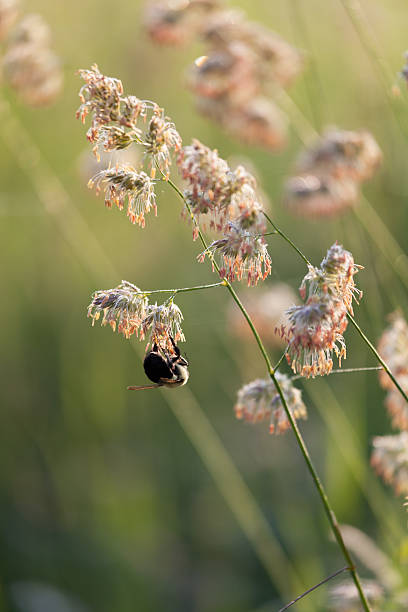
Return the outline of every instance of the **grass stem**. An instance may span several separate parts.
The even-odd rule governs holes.
[[[289,408],[280,385],[277,379],[272,363],[252,320],[229,281],[225,279],[225,286],[241,311],[247,322],[257,343],[266,365],[269,375],[273,382],[293,431],[297,442],[322,503],[330,525],[338,545],[348,565],[353,580],[359,594],[360,599],[365,612],[371,612],[369,604],[363,591],[359,576],[343,539],[336,516],[332,508],[322,483],[315,468],[307,447],[295,420]],[[176,191],[183,201],[189,214],[196,226],[198,231],[198,236],[205,250],[209,248],[200,227],[196,222],[189,203],[186,201],[182,192],[170,179],[168,182]],[[298,253],[307,264],[310,265],[309,261],[287,236],[271,222],[274,228]],[[213,256],[211,262],[216,271],[219,273],[220,269]]]
[[[256,499],[246,484],[228,452],[190,389],[185,387],[181,398],[158,388],[164,402],[168,405],[185,434],[203,461],[219,492],[226,502],[278,592],[286,599],[293,588],[300,589],[302,582],[281,544],[271,528]],[[0,98],[0,115],[3,127],[1,134],[3,142],[21,169],[27,176],[44,210],[52,219],[57,230],[67,243],[75,257],[91,278],[105,280],[107,275],[114,279],[118,277],[118,273],[81,213],[77,208],[73,199],[47,162],[24,126],[14,113],[7,100]],[[135,351],[139,354],[138,344],[131,344]]]

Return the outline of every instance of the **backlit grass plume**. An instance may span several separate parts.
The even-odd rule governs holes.
[[[186,82],[195,95],[196,108],[238,139],[246,143],[272,150],[280,148],[287,142],[287,118],[270,97],[276,87],[288,87],[302,70],[303,60],[301,53],[279,35],[260,24],[249,21],[243,12],[225,7],[224,3],[213,0],[191,0],[175,4],[170,0],[161,0],[160,2],[146,3],[146,28],[152,39],[158,43],[178,46],[199,38],[204,46],[204,52],[189,68]]]
[[[382,160],[382,153],[379,146],[372,135],[368,132],[363,130],[355,132],[331,128],[299,155],[293,174],[286,182],[284,189],[284,201],[289,210],[295,215],[314,217],[333,216],[355,205],[359,197],[360,184],[372,177]]]
[[[408,432],[404,431],[399,434],[375,437],[373,441],[373,450],[371,458],[371,464],[379,475],[383,478],[386,483],[390,484],[398,495],[408,495]]]
[[[53,103],[61,93],[63,82],[63,74],[60,60],[51,48],[51,29],[40,14],[26,14],[15,24],[17,9],[16,3],[9,0],[0,4],[0,38],[7,30],[6,49],[2,61],[4,76],[17,93],[19,97],[26,105],[35,107],[48,105]]]
[[[269,422],[269,432],[272,434],[281,434],[290,428],[290,424],[285,411],[280,397],[273,382],[269,379],[256,379],[242,387],[238,392],[237,401],[234,408],[236,417],[250,423],[256,423],[265,421]],[[292,415],[296,419],[305,419],[307,416],[307,410],[302,398],[302,394],[300,390],[295,387],[289,377],[283,374],[277,373],[277,377]]]
[[[361,267],[355,264],[352,254],[336,242],[328,251],[319,268],[309,265],[309,269],[300,286],[300,294],[305,301],[303,305],[291,307],[287,312],[289,323],[286,329],[281,328],[280,332],[288,341],[286,357],[294,372],[307,377],[313,377],[330,373],[333,367],[333,354],[337,357],[340,367],[342,359],[346,358],[346,347],[343,335],[348,325],[347,312],[353,313],[352,301],[355,296],[361,297],[361,293],[354,284],[354,276]]]
[[[145,227],[145,215],[153,209],[157,216],[157,208],[154,187],[154,181],[143,171],[138,172],[132,166],[116,164],[118,165],[101,171],[88,181],[88,187],[95,187],[97,195],[102,190],[105,194],[105,205],[110,209],[114,203],[122,211],[127,202],[127,215],[129,219],[133,224],[137,223],[141,227]]]
[[[164,112],[156,103],[140,99],[134,96],[125,96],[122,83],[119,79],[103,75],[95,64],[90,70],[80,70],[79,74],[85,82],[79,93],[81,104],[75,115],[84,123],[87,116],[91,115],[91,125],[87,132],[87,138],[94,146],[94,151],[99,160],[101,150],[105,152],[120,151],[135,144],[139,146],[144,155],[139,169],[129,165],[118,164],[110,166],[97,173],[88,183],[89,188],[96,187],[96,192],[104,191],[106,204],[109,208],[115,203],[121,211],[127,202],[127,216],[132,223],[144,227],[146,214],[151,210],[157,211],[154,187],[156,168],[160,171],[164,179],[168,179],[173,154],[181,148],[181,139],[174,125]],[[144,162],[149,170],[149,175],[143,170]]]
[[[171,153],[179,150],[181,146],[181,139],[173,123],[164,115],[164,111],[156,103],[139,99],[133,95],[125,97],[122,82],[118,79],[105,76],[99,70],[96,64],[89,70],[80,70],[79,74],[85,82],[79,93],[81,104],[77,111],[77,118],[84,122],[89,113],[91,117],[91,126],[87,133],[88,140],[95,145],[95,153],[100,146],[106,151],[125,148],[133,143],[138,143],[142,147],[154,173],[156,163],[164,174],[168,176],[171,160]]]
[[[248,286],[252,286],[257,284],[259,280],[264,280],[271,272],[272,261],[269,255],[266,244],[262,237],[255,233],[241,228],[238,223],[230,222],[223,233],[223,237],[212,242],[197,258],[202,263],[207,255],[211,260],[215,259],[219,259],[220,274],[221,278],[226,278],[232,282],[236,280],[240,281],[244,276],[247,280]]]
[[[255,177],[240,164],[233,171],[226,160],[222,159],[216,150],[212,150],[194,138],[191,145],[185,146],[180,150],[177,160],[179,172],[188,186],[184,192],[185,196],[189,203],[195,219],[195,226],[201,222],[201,218],[204,214],[210,221],[210,228],[222,231],[228,222],[235,219],[243,230],[253,228],[259,233],[265,230],[265,220],[262,214],[262,205],[259,201],[256,189],[257,185]]]
[[[123,163],[103,169],[91,179],[90,186],[104,192],[107,205],[127,206],[127,214],[132,222],[144,227],[146,214],[156,207],[155,185],[159,182],[166,189],[173,189],[182,203],[184,217],[192,222],[194,239],[201,242],[200,263],[207,259],[221,281],[207,285],[143,291],[125,280],[115,288],[95,292],[87,315],[129,338],[134,335],[147,342],[148,353],[144,361],[145,373],[156,385],[129,388],[138,390],[176,383],[177,388],[188,381],[187,360],[182,357],[176,343],[185,340],[182,329],[183,315],[174,300],[178,293],[222,287],[226,288],[249,328],[264,361],[268,378],[258,378],[240,388],[235,408],[236,417],[251,422],[268,421],[271,434],[291,429],[311,476],[340,549],[364,610],[370,612],[369,604],[356,569],[339,529],[339,525],[300,431],[298,421],[305,418],[307,413],[300,390],[294,387],[293,379],[278,371],[285,358],[295,373],[307,377],[330,374],[336,357],[340,366],[346,356],[345,331],[350,321],[384,368],[402,398],[406,398],[394,376],[353,318],[353,308],[363,295],[354,282],[360,268],[351,253],[336,241],[328,250],[319,267],[313,265],[293,242],[266,213],[259,198],[255,177],[242,165],[232,168],[217,152],[195,139],[184,148],[178,130],[156,103],[124,95],[121,80],[103,75],[95,65],[89,70],[80,70],[84,83],[80,92],[81,104],[76,115],[84,121],[89,114],[92,121],[87,136],[97,152],[121,151],[135,144],[144,154],[140,168]],[[259,26],[246,22],[241,15],[218,11],[216,3],[192,1],[170,6],[163,2],[153,30],[164,43],[172,34],[172,23],[165,23],[167,7],[176,21],[174,42],[178,42],[187,11],[197,9],[206,21],[200,31],[211,51],[210,57],[197,63],[191,77],[194,89],[201,98],[217,106],[225,101],[230,121],[259,98],[263,80],[287,85],[297,72],[299,65],[297,52]],[[280,336],[288,344],[275,368],[252,319],[230,283],[243,280],[252,287],[272,273],[267,238],[271,233],[284,240],[308,267],[300,287],[302,305],[293,305],[286,311],[287,323],[280,327]],[[330,191],[342,200],[338,181],[346,181],[351,189],[372,175],[382,156],[375,141],[367,132],[352,133],[335,130],[327,133],[299,162],[299,172],[312,185],[313,179],[320,198],[327,198]],[[376,438],[372,462],[378,472],[400,492],[407,492],[408,468],[406,432],[387,438]],[[171,177],[173,156],[184,185],[178,186]],[[150,295],[167,292],[171,296],[161,304],[150,302]],[[406,408],[395,408],[391,409],[398,414],[398,426],[405,425]],[[166,376],[149,369],[157,359]],[[216,233],[211,242],[206,239],[207,230]],[[353,606],[355,591],[348,597]]]
[[[92,300],[88,307],[88,315],[92,320],[92,325],[100,319],[102,326],[109,325],[112,330],[122,334],[127,340],[134,334],[142,341],[147,339],[147,349],[155,343],[164,348],[168,346],[172,348],[170,336],[177,342],[185,340],[181,325],[183,318],[181,311],[171,298],[162,304],[150,304],[148,298],[149,292],[144,292],[128,281],[122,281],[116,288],[96,291],[93,295]]]

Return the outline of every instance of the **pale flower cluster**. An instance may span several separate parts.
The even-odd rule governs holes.
[[[60,60],[51,49],[51,34],[49,26],[39,14],[27,14],[13,27],[17,12],[15,3],[3,0],[0,4],[0,33],[4,36],[7,30],[8,35],[6,51],[2,61],[5,77],[16,91],[24,103],[30,106],[41,106],[53,103],[61,92],[63,83],[63,74]]]
[[[124,148],[135,142],[141,145],[145,151],[145,155],[151,159],[152,168],[156,164],[164,175],[168,176],[171,160],[171,153],[179,150],[181,146],[181,139],[173,123],[164,115],[164,111],[156,103],[139,99],[134,96],[124,96],[123,85],[119,79],[105,76],[99,70],[96,64],[89,70],[80,70],[79,73],[85,82],[79,93],[81,104],[77,112],[77,117],[84,123],[87,115],[92,114],[92,121],[91,126],[87,133],[88,140],[95,145],[95,152],[101,146],[105,152]],[[143,129],[137,124],[141,118]],[[146,120],[150,114],[150,120]]]
[[[388,316],[390,324],[384,331],[378,343],[378,350],[380,354],[398,380],[403,382],[408,375],[408,324],[400,311],[397,311]],[[385,371],[381,371],[379,375],[381,386],[385,389],[392,390],[394,385]]]
[[[222,6],[222,0],[150,0],[146,5],[144,19],[144,25],[149,35],[156,43],[165,45],[180,46],[193,41],[198,35],[206,22],[207,16]]]
[[[155,196],[154,185],[155,181],[142,171],[138,172],[130,165],[118,164],[115,166],[99,172],[93,177],[89,181],[87,186],[91,188],[95,186],[97,195],[102,189],[105,194],[105,204],[109,209],[114,203],[122,211],[127,201],[127,215],[133,224],[137,223],[141,227],[145,227],[145,214],[149,213],[152,208],[157,216],[157,208]]]
[[[352,300],[356,295],[361,296],[361,292],[355,287],[354,276],[361,266],[355,265],[353,255],[336,242],[328,251],[319,268],[309,266],[308,274],[304,277],[300,289],[301,296],[305,301],[304,305],[291,307],[287,312],[289,323],[288,328],[281,328],[280,332],[288,341],[286,357],[294,372],[307,377],[313,377],[330,373],[333,367],[333,352],[341,365],[341,360],[346,357],[346,347],[343,334],[347,327],[347,312],[353,313]]]
[[[238,392],[237,401],[234,408],[236,417],[251,423],[256,423],[265,421],[269,421],[269,432],[272,434],[281,434],[290,428],[290,422],[285,411],[280,397],[272,380],[273,379],[256,379],[242,387]],[[295,387],[289,377],[281,373],[277,372],[276,377],[280,386],[289,409],[294,419],[307,418],[307,410],[302,398],[302,394],[300,390]]]
[[[196,223],[200,223],[201,217],[205,214],[210,221],[210,228],[222,230],[227,219],[242,217],[242,226],[250,226],[256,223],[259,232],[264,227],[264,220],[261,216],[262,206],[259,202],[256,190],[256,179],[240,164],[233,171],[227,162],[219,156],[217,150],[211,150],[195,138],[191,145],[183,147],[180,151],[177,158],[178,168],[182,178],[187,182],[189,187],[183,193],[190,204]]]
[[[243,229],[239,223],[229,222],[224,230],[223,238],[213,241],[197,258],[202,263],[207,255],[212,260],[217,255],[221,256],[222,262],[220,268],[220,274],[221,278],[226,278],[232,282],[236,280],[241,281],[244,276],[246,277],[248,286],[253,286],[257,284],[260,279],[264,281],[271,272],[271,268],[272,262],[268,252],[266,244],[262,238],[256,236],[253,232]]]
[[[382,159],[382,153],[375,139],[369,132],[363,131],[356,132],[330,128],[323,135],[298,157],[293,174],[286,182],[284,190],[284,201],[289,210],[297,215],[310,217],[333,216],[346,209],[351,207],[357,202],[361,183],[369,179],[377,169]]]
[[[197,238],[200,219],[204,215],[209,219],[210,227],[222,233],[222,237],[214,241],[197,257],[201,263],[208,255],[213,262],[219,260],[220,276],[231,281],[246,278],[248,285],[256,285],[260,279],[264,280],[271,273],[271,261],[264,238],[265,222],[262,205],[258,200],[256,189],[256,180],[242,165],[232,170],[224,159],[220,158],[217,151],[210,149],[195,139],[192,144],[181,149],[177,161],[180,174],[189,186],[184,191],[184,196],[193,217],[193,237]]]
[[[397,434],[386,436],[378,436],[373,439],[373,450],[371,458],[371,464],[384,481],[392,485],[397,495],[408,495],[408,432],[404,431]]]
[[[390,368],[403,390],[408,394],[408,325],[404,318],[400,312],[396,312],[389,316],[390,323],[389,327],[383,332],[378,344],[378,351]],[[393,427],[403,430],[408,430],[408,404],[395,387],[386,372],[382,370],[379,374],[380,384],[387,392],[385,403],[391,417]]]
[[[161,305],[149,303],[149,292],[144,292],[136,286],[127,281],[122,281],[117,287],[110,289],[97,291],[93,294],[91,302],[88,307],[88,315],[92,320],[92,325],[101,318],[101,326],[107,325],[128,339],[134,334],[142,341],[147,339],[147,349],[155,344],[163,348],[168,348],[172,351],[171,337],[176,342],[185,340],[181,325],[184,317],[172,297]]]
[[[386,372],[382,370],[379,374],[380,384],[387,392],[385,403],[392,422],[393,427],[401,431],[401,433],[387,436],[377,436],[373,442],[372,465],[385,481],[393,486],[397,494],[408,494],[408,403],[395,387]],[[408,393],[408,325],[401,313],[397,311],[389,316],[390,324],[383,333],[378,344],[378,351],[387,364],[403,390]]]
[[[357,588],[351,580],[345,581],[335,586],[330,589],[330,608],[331,612],[360,612],[361,608],[361,600]],[[363,590],[371,607],[372,612],[380,612],[382,608],[380,606],[384,598],[384,590],[375,580],[362,580],[362,586]]]
[[[271,150],[282,147],[286,140],[287,132],[287,119],[269,96],[276,86],[287,87],[301,71],[303,62],[300,53],[276,33],[257,23],[250,22],[242,11],[227,9],[221,2],[198,0],[185,0],[175,3],[171,0],[147,3],[146,27],[153,40],[160,43],[178,45],[200,38],[205,46],[204,52],[190,68],[188,75],[188,85],[195,95],[197,109],[218,123],[238,139]]]
[[[87,133],[88,140],[94,144],[94,151],[99,159],[99,151],[108,152],[123,150],[135,143],[142,148],[150,170],[150,176],[144,171],[129,164],[117,164],[99,172],[88,182],[89,187],[96,186],[97,193],[103,188],[106,196],[105,201],[109,207],[114,203],[122,210],[127,202],[127,214],[130,221],[144,227],[146,214],[153,210],[157,213],[157,209],[154,190],[154,179],[157,168],[164,179],[168,180],[172,154],[180,150],[182,141],[174,125],[164,112],[156,103],[139,99],[134,96],[125,96],[122,83],[119,79],[103,75],[95,64],[90,70],[80,70],[79,73],[85,82],[79,93],[81,103],[76,115],[84,124],[87,114],[91,114],[91,125]]]

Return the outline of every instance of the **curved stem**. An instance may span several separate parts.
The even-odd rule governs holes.
[[[383,369],[382,366],[367,366],[369,367],[349,368],[331,370],[329,374],[328,375],[330,376],[334,374],[341,374],[358,372],[369,371],[379,371]],[[298,380],[303,378],[305,377],[299,374],[291,377],[292,382],[293,381]]]
[[[329,576],[312,587],[290,602],[285,606],[278,611],[283,612],[285,611],[294,604],[307,595],[321,586],[337,576],[345,571],[350,570],[350,569],[347,565],[333,573]]]
[[[226,287],[247,321],[257,343],[265,362],[270,377],[274,384],[299,447],[316,488],[321,500],[335,538],[350,569],[350,572],[358,592],[363,607],[366,612],[371,612],[368,602],[362,589],[361,582],[348,550],[344,542],[335,513],[331,506],[322,483],[313,464],[311,457],[296,422],[289,408],[271,362],[269,356],[255,327],[250,317],[228,279],[224,279]],[[208,250],[208,246],[200,227],[196,221],[189,205],[180,189],[170,180],[167,181],[179,195],[182,199],[190,215],[198,230],[198,236],[204,248]],[[279,234],[295,248],[307,265],[311,265],[307,259],[295,245],[270,221]],[[211,263],[219,274],[220,268],[212,255],[210,254]]]
[[[160,289],[154,290],[137,292],[133,295],[140,295],[147,296],[152,294],[161,293],[170,293],[174,295],[179,293],[196,291],[211,288],[222,286],[225,286],[225,282],[221,280],[221,282],[190,287],[171,289]]]
[[[401,394],[408,403],[408,397],[394,376],[386,363],[381,357],[378,352],[359,326],[352,316],[348,312],[348,318],[359,334],[381,364],[383,368],[390,378],[395,386]]]
[[[221,496],[225,498],[227,504],[274,584],[282,596],[288,597],[291,589],[291,583],[300,589],[301,580],[253,495],[192,392],[188,387],[184,387],[182,398],[178,395],[177,399],[159,388],[158,393],[162,393],[163,401],[167,403],[213,479]],[[45,160],[41,152],[23,125],[13,113],[7,101],[0,98],[0,114],[3,120],[2,140],[22,170],[32,182],[34,189],[45,212],[52,217],[57,229],[81,264],[91,277],[102,280],[101,270],[113,278],[118,277],[118,272],[112,264],[104,249],[76,206],[75,202]],[[133,349],[138,352],[136,345],[132,344]],[[0,588],[0,605],[2,593]]]
[[[408,402],[408,397],[392,373],[389,367],[379,354],[373,345],[358,325],[350,313],[347,313],[348,318],[357,330],[363,340],[371,350],[390,378],[397,389],[405,400]],[[276,230],[279,235],[292,246],[292,247],[306,263],[310,266],[312,265],[292,241],[281,231],[277,227],[269,217],[264,212],[264,215]]]
[[[394,272],[400,279],[404,285],[408,288],[408,258],[388,228],[369,201],[361,195],[359,205],[353,208],[353,213],[369,235],[390,265]],[[319,137],[319,135],[286,91],[280,88],[275,88],[274,93],[274,97],[280,104],[280,106],[289,116],[294,129],[305,146],[308,146],[310,142]]]
[[[279,368],[286,355],[286,349],[279,359],[274,368],[275,373]]]
[[[277,234],[279,234],[285,241],[289,243],[292,248],[296,251],[306,264],[308,267],[312,265],[311,263],[298,247],[291,241],[287,235],[283,233],[283,231],[279,229],[268,215],[263,210],[262,212],[265,217],[272,226]]]

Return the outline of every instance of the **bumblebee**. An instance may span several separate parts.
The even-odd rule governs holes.
[[[156,384],[151,385],[137,386],[130,386],[126,388],[129,390],[141,390],[157,388],[163,386],[173,388],[185,385],[189,379],[188,362],[181,354],[180,350],[171,336],[170,339],[173,349],[171,353],[160,347],[155,343],[152,350],[148,353],[144,359],[143,366],[147,377]]]

